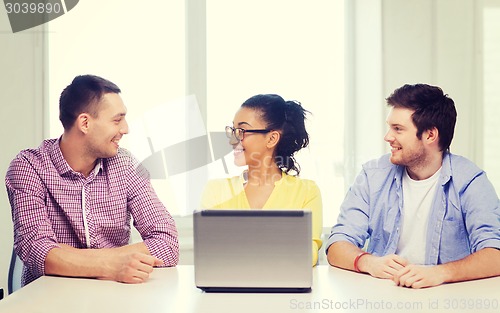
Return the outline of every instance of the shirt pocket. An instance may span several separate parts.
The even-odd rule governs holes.
[[[464,222],[461,218],[451,217],[443,220],[443,225],[440,246],[439,260],[438,263],[445,263],[453,261],[459,260],[471,254],[469,241],[467,231],[466,231]]]

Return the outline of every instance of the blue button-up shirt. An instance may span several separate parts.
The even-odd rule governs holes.
[[[427,233],[425,264],[432,265],[450,262],[461,259],[472,253],[487,247],[500,248],[500,202],[494,188],[483,171],[466,158],[446,153],[444,157],[436,195],[431,209]],[[347,241],[361,248],[368,239],[367,252],[380,256],[396,253],[402,224],[403,204],[402,178],[405,167],[392,164],[389,155],[385,155],[380,158],[364,164],[362,170],[349,190],[342,205],[337,224],[332,229],[326,248],[338,241]]]

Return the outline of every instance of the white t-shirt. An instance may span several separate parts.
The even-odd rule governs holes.
[[[427,179],[423,180],[412,180],[405,169],[403,176],[403,200],[402,225],[400,231],[401,232],[396,253],[405,258],[411,263],[416,264],[425,264],[426,244],[426,239],[428,224],[428,220],[432,204],[436,193],[437,185],[440,174],[441,167],[437,172]]]

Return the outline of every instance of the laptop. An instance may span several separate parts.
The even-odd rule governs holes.
[[[197,287],[207,292],[310,292],[312,285],[312,234],[311,212],[307,210],[203,210],[194,212],[194,257],[195,283]]]

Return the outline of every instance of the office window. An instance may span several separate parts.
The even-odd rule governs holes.
[[[241,103],[248,98],[258,93],[278,93],[287,100],[298,100],[311,114],[306,125],[310,135],[310,147],[298,153],[297,158],[302,169],[301,177],[313,179],[317,182],[322,192],[324,207],[324,227],[331,226],[336,220],[340,203],[344,196],[343,157],[344,123],[344,9],[342,1],[323,0],[314,2],[279,0],[274,1],[258,0],[254,1],[207,1],[207,124],[210,131],[221,131],[225,125],[231,125],[235,114]],[[223,160],[230,166],[233,161],[231,153]],[[232,174],[238,174],[242,169],[233,169]]]

